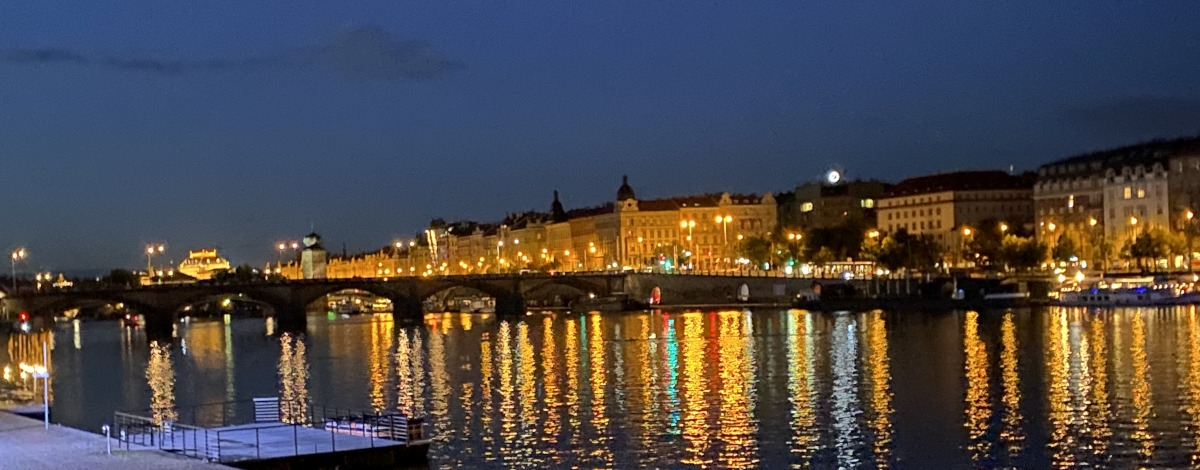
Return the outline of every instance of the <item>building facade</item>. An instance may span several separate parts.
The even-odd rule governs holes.
[[[963,228],[969,229],[987,220],[992,220],[1010,227],[1032,226],[1034,218],[1032,194],[1033,180],[1031,176],[1015,176],[1002,171],[962,171],[907,179],[894,186],[887,196],[877,202],[878,228],[888,234],[904,229],[911,234],[931,234],[949,251],[965,242]]]
[[[1149,230],[1161,229],[1183,231],[1193,221],[1187,216],[1200,208],[1200,138],[1195,137],[1166,141],[1156,141],[1070,157],[1043,165],[1038,169],[1034,195],[1039,238],[1052,245],[1064,236],[1075,237],[1088,251],[1100,246],[1107,246],[1106,251],[1113,251]]]
[[[781,223],[788,227],[803,231],[849,225],[857,225],[867,227],[875,227],[877,222],[877,202],[886,195],[891,188],[890,184],[877,181],[844,181],[839,178],[827,178],[823,181],[806,183],[796,187],[790,197],[780,198],[779,210]]]

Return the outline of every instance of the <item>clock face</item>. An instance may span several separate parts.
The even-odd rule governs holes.
[[[836,170],[832,170],[827,173],[826,177],[828,184],[835,184],[839,182],[841,178],[840,172]]]

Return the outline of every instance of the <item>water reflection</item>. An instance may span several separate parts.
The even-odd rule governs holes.
[[[812,373],[813,341],[812,316],[809,312],[789,311],[788,326],[788,385],[791,407],[791,417],[790,422],[792,434],[789,438],[789,448],[792,455],[792,468],[808,467],[815,451],[818,438],[816,423],[816,416],[811,399],[811,384],[814,380]]]
[[[861,445],[862,431],[857,422],[861,411],[858,399],[857,326],[855,320],[850,315],[838,315],[834,321],[832,352],[833,382],[832,403],[833,426],[836,436],[837,465],[842,468],[852,468],[860,465],[859,453]]]
[[[308,387],[308,378],[309,374],[305,342],[300,338],[288,333],[281,334],[279,340],[281,346],[278,367],[278,373],[280,385],[281,421],[288,423],[303,423],[307,416],[309,400]]]
[[[404,327],[385,315],[310,321],[307,334],[263,338],[263,324],[235,319],[185,325],[174,343],[147,343],[134,332],[104,323],[63,324],[55,334],[5,336],[0,365],[40,356],[40,342],[64,341],[54,355],[59,420],[93,430],[112,418],[111,410],[153,409],[157,420],[170,421],[188,404],[219,402],[230,392],[239,400],[278,392],[282,401],[425,415],[436,440],[430,454],[434,468],[791,468],[1100,467],[1194,467],[1200,464],[1200,317],[1194,308],[1107,311],[1064,309],[930,313],[763,311],[753,312],[646,312],[617,315],[536,315],[505,319],[457,314],[433,315],[426,324]],[[97,406],[96,397],[119,396],[121,403]],[[285,421],[300,417],[283,409]]]
[[[171,355],[171,349],[169,343],[161,343],[154,341],[149,344],[149,357],[145,373],[146,379],[151,390],[150,405],[153,420],[156,425],[178,421],[178,416],[175,406],[175,372]]]
[[[17,333],[7,338],[5,351],[8,356],[0,358],[0,364],[4,364],[2,378],[6,385],[17,390],[16,396],[25,399],[42,398],[43,380],[33,378],[36,373],[45,372],[54,377],[54,336],[52,331],[44,330],[25,333]],[[54,388],[52,380],[49,399],[54,402]],[[1,393],[4,387],[0,387]]]
[[[991,413],[991,403],[989,395],[988,356],[986,346],[979,336],[978,313],[974,311],[968,311],[965,316],[963,340],[964,354],[964,376],[966,384],[965,407],[965,426],[968,436],[968,448],[971,453],[971,458],[976,466],[984,465],[989,459],[991,444],[988,438],[989,424]]]
[[[1025,436],[1022,426],[1020,377],[1018,369],[1019,345],[1016,336],[1016,329],[1013,312],[1007,312],[1004,316],[1001,332],[1002,339],[1001,358],[1003,417],[1002,421],[1001,440],[1007,451],[1007,456],[1010,460],[1015,459],[1022,453]]]

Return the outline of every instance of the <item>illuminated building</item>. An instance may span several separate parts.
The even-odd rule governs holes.
[[[199,251],[189,251],[189,256],[179,264],[178,269],[179,272],[200,280],[206,280],[211,278],[215,272],[230,269],[230,264],[226,259],[219,257],[215,249],[203,249]]]
[[[978,227],[982,221],[993,220],[1014,227],[1031,226],[1033,221],[1032,177],[1027,175],[1014,176],[1002,171],[961,171],[906,179],[894,186],[887,196],[877,202],[878,229],[890,233],[905,229],[910,234],[932,234],[942,246],[951,252],[964,244],[973,227]]]
[[[311,233],[303,238],[304,248],[301,253],[301,271],[303,279],[319,279],[327,277],[327,255],[325,250],[321,244],[321,237],[315,233]]]
[[[1113,246],[1119,246],[1131,237],[1155,227],[1183,230],[1190,221],[1186,215],[1200,207],[1200,136],[1168,141],[1155,141],[1070,157],[1043,165],[1038,169],[1034,197],[1039,237],[1048,241],[1057,240],[1061,233],[1089,234],[1080,238],[1081,244],[1099,243],[1103,240]]]
[[[781,223],[788,227],[794,227],[803,231],[841,226],[850,224],[871,227],[876,227],[876,202],[886,194],[892,185],[877,181],[846,181],[840,178],[825,177],[821,182],[809,182],[796,187],[793,192],[781,194],[778,198]],[[837,183],[830,183],[830,179],[836,179]]]

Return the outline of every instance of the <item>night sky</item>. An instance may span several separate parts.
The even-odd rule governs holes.
[[[497,220],[507,211],[546,209],[556,188],[568,209],[610,201],[625,172],[641,198],[724,190],[754,192],[787,190],[836,165],[851,178],[899,179],[930,172],[974,168],[1031,168],[1055,158],[1155,138],[1200,133],[1200,2],[1015,2],[601,1],[161,2],[51,2],[8,0],[0,8],[0,247],[28,246],[30,257],[23,271],[144,266],[144,244],[163,241],[175,261],[192,249],[216,245],[233,263],[274,261],[276,242],[300,237],[314,227],[334,250],[372,250],[426,227],[430,218]]]

